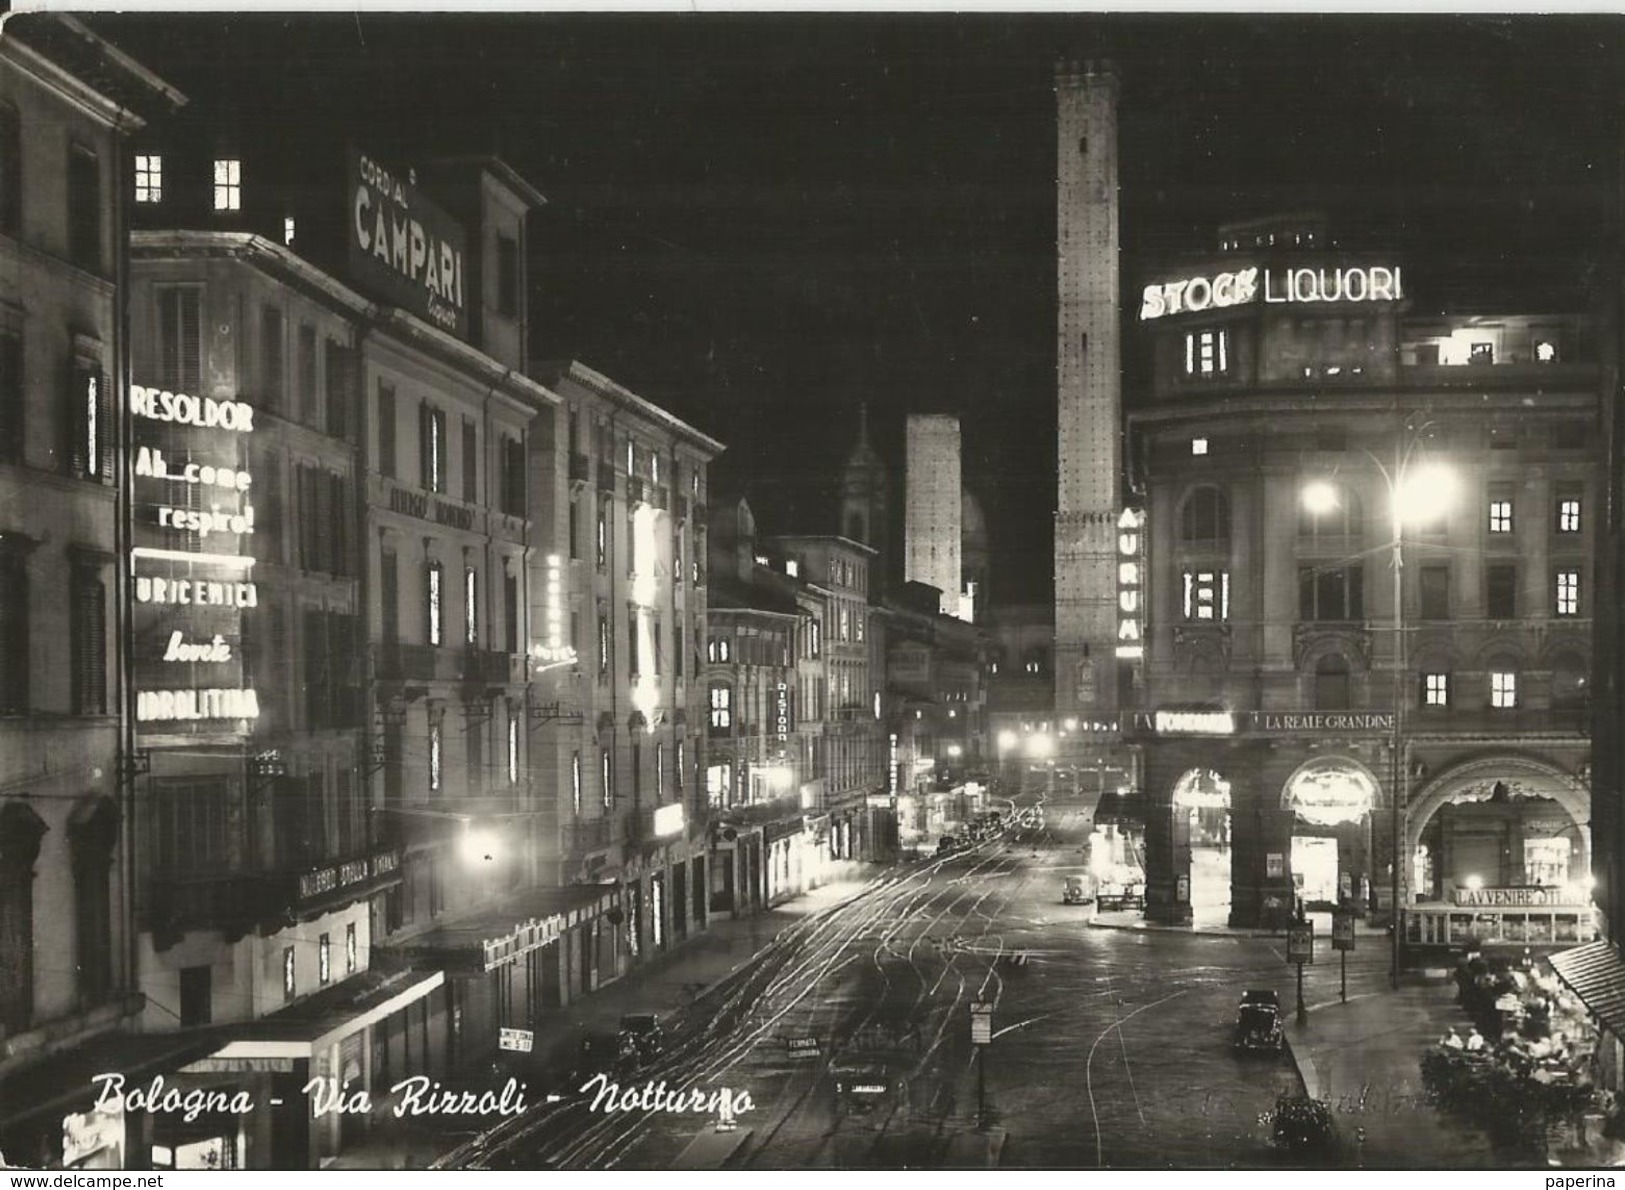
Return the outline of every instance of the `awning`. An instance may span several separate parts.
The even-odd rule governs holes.
[[[261,1018],[226,1028],[227,1042],[216,1047],[196,1066],[196,1070],[261,1069],[260,1062],[267,1059],[309,1059],[368,1026],[391,1016],[428,995],[445,982],[443,971],[402,970],[390,971],[374,968],[346,979],[336,985]]]
[[[1550,956],[1549,961],[1562,982],[1574,992],[1602,1026],[1617,1037],[1625,1039],[1625,966],[1611,942],[1600,940]]]
[[[382,944],[382,952],[419,966],[440,967],[452,974],[477,974],[496,969],[556,940],[566,930],[601,915],[612,906],[616,892],[615,885],[593,884],[534,889],[450,923],[441,924],[425,932],[400,941]]]
[[[1145,825],[1144,799],[1140,796],[1112,791],[1102,793],[1093,815],[1095,825],[1113,824],[1122,826],[1139,828]]]
[[[156,1074],[172,1075],[178,1068],[219,1048],[224,1029],[208,1027],[161,1034],[105,1034],[67,1052],[53,1054],[34,1065],[18,1070],[8,1070],[0,1081],[0,1149],[15,1136],[44,1127],[60,1132],[64,1115],[87,1110],[105,1085],[92,1081],[96,1075],[111,1073],[123,1074],[126,1087],[145,1086]],[[29,1156],[28,1149],[19,1146],[10,1156]]]

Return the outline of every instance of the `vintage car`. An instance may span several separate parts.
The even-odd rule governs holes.
[[[1065,878],[1062,895],[1063,904],[1080,905],[1091,903],[1094,899],[1093,881],[1087,875],[1070,875]]]
[[[620,1018],[619,1033],[621,1044],[636,1053],[638,1065],[647,1065],[659,1057],[664,1048],[662,1027],[658,1015],[653,1013],[626,1013]]]
[[[1243,1052],[1262,1051],[1280,1051],[1284,1046],[1285,1041],[1278,995],[1274,990],[1254,990],[1244,992],[1238,1010],[1233,1043],[1236,1049]]]
[[[939,857],[952,855],[963,849],[963,845],[958,837],[953,835],[944,835],[939,840],[936,853]]]

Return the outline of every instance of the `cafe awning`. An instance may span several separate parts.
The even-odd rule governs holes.
[[[1602,1026],[1619,1038],[1625,1038],[1625,964],[1610,941],[1599,940],[1551,956],[1549,960],[1560,980],[1573,991]]]

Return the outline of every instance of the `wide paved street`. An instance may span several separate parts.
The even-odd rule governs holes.
[[[1223,1167],[1275,1165],[1260,1118],[1281,1094],[1302,1088],[1287,1056],[1237,1056],[1229,1046],[1236,1003],[1246,988],[1275,987],[1290,1013],[1295,990],[1280,938],[1092,928],[1089,907],[1061,904],[1063,876],[1083,869],[1086,820],[1076,809],[1050,803],[1042,818],[947,860],[925,860],[890,871],[860,896],[789,928],[722,988],[675,1016],[665,1056],[622,1087],[665,1081],[668,1089],[749,1092],[752,1106],[727,1144],[729,1165],[760,1168],[931,1167],[947,1161],[949,1144],[977,1127],[978,1083],[970,1037],[970,1003],[992,1001],[994,1041],[986,1052],[984,1120],[1007,1136],[1000,1158],[1004,1167]],[[568,1095],[485,1137],[459,1160],[520,1167],[670,1168],[713,1122],[705,1113],[591,1109],[590,1096]],[[857,1112],[839,1104],[830,1063],[876,1058],[896,1072],[896,1086]],[[1351,996],[1386,986],[1386,953],[1375,938],[1349,964]],[[1328,948],[1306,978],[1307,1003],[1337,999],[1337,964]]]

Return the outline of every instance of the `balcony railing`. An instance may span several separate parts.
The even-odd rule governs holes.
[[[586,455],[572,452],[569,457],[569,480],[573,483],[587,483],[590,479],[590,461]]]
[[[601,459],[596,462],[596,487],[599,492],[612,493],[615,487],[615,473],[613,463]]]
[[[286,922],[290,914],[301,916],[342,908],[401,882],[402,853],[398,847],[383,847],[342,859],[294,870],[159,874],[153,877],[148,904],[154,935],[171,939],[189,930],[220,930],[229,939],[239,938],[258,927]]]
[[[499,685],[521,680],[515,678],[515,662],[521,658],[506,652],[468,648],[463,651],[462,681],[473,684]]]
[[[646,502],[648,496],[648,487],[644,479],[638,476],[627,476],[627,498],[629,502],[636,503]]]
[[[454,649],[398,642],[385,642],[374,646],[374,653],[377,675],[380,680],[413,681],[456,681],[462,679],[464,668],[462,653]]]

